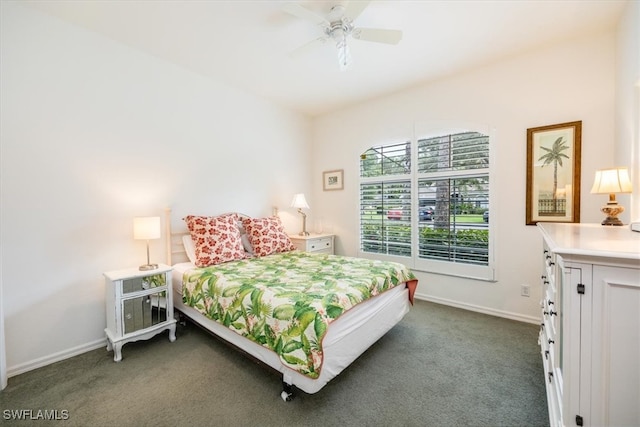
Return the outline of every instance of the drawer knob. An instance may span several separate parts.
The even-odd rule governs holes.
[[[552,316],[555,315],[557,315],[557,312],[550,310],[549,314]]]
[[[548,339],[548,343],[550,344],[554,344],[556,342],[554,340],[550,339]]]
[[[548,305],[552,305],[555,303],[553,301],[549,299],[548,301]]]
[[[545,360],[548,360],[549,352],[549,350],[547,350],[544,352]]]
[[[549,372],[548,377],[550,384],[552,381],[553,377],[553,373],[551,372]]]

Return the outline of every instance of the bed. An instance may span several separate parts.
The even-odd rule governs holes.
[[[241,214],[231,213],[210,217],[188,215],[184,219],[187,227],[176,232],[171,229],[171,210],[166,209],[167,257],[173,268],[174,307],[190,320],[282,374],[283,391],[280,396],[287,401],[293,398],[293,386],[309,394],[318,392],[404,317],[410,309],[417,282],[412,273],[401,264],[324,254],[312,254],[294,250],[277,217],[253,218]],[[219,226],[225,230],[220,235]],[[233,234],[232,243],[227,240]]]

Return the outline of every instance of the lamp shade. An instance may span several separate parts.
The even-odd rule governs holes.
[[[632,192],[632,187],[629,175],[628,170],[625,166],[624,168],[602,169],[596,171],[595,179],[590,193],[597,194],[626,193]]]
[[[291,203],[291,207],[302,209],[302,208],[309,209],[311,209],[310,208],[303,193],[297,193],[299,194],[295,194]]]
[[[134,236],[134,240],[144,240],[159,239],[161,236],[161,230],[160,217],[135,217],[133,226]]]

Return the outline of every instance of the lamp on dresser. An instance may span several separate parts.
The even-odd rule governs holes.
[[[303,193],[299,193],[295,194],[291,203],[291,207],[297,208],[300,215],[302,215],[302,231],[298,234],[303,236],[307,236],[310,234],[306,230],[306,214],[301,209],[310,209],[310,208]]]
[[[617,217],[625,210],[623,206],[619,205],[616,200],[616,193],[632,193],[632,187],[627,167],[619,167],[617,168],[597,170],[593,186],[591,190],[591,194],[609,194],[609,202],[600,209],[607,217],[603,220],[602,225],[620,226],[624,223]]]
[[[153,270],[158,268],[158,264],[151,264],[149,258],[149,240],[161,238],[161,232],[160,217],[135,217],[133,229],[134,233],[134,240],[146,240],[146,245],[147,263],[138,268],[142,271]]]

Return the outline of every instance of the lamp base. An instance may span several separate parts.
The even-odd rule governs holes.
[[[309,236],[309,234],[306,230],[306,219],[307,215],[303,212],[301,208],[298,208],[298,212],[301,214],[303,222],[302,223],[302,231],[298,234],[301,236]]]
[[[139,270],[142,271],[146,271],[158,269],[158,264],[147,264],[139,266]]]
[[[601,225],[606,226],[620,226],[624,225],[621,220],[616,217],[607,217],[606,219],[602,221]]]
[[[620,213],[624,212],[624,207],[616,203],[614,204],[607,204],[601,208],[601,212],[602,212],[608,216],[602,221],[601,225],[606,226],[620,226],[624,225],[618,217]]]

